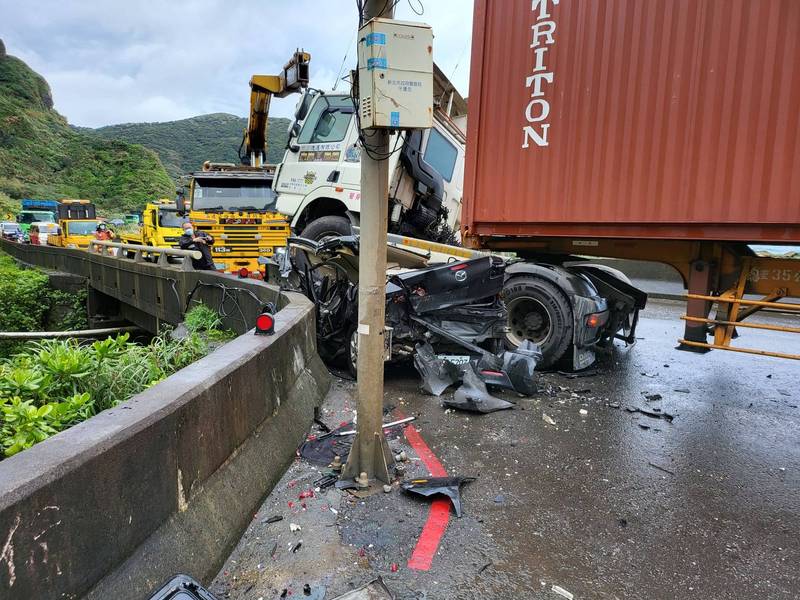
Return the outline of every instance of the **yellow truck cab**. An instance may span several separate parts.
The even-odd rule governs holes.
[[[93,239],[97,227],[100,222],[96,217],[96,209],[93,203],[87,200],[60,200],[58,206],[57,214],[58,222],[58,228],[55,234],[49,235],[47,241],[48,245],[70,248],[87,248]]]
[[[243,268],[250,272],[259,272],[261,264],[274,254],[276,248],[284,248],[291,233],[288,220],[275,211],[276,196],[272,189],[274,167],[270,165],[255,167],[207,162],[203,166],[203,170],[192,174],[185,204],[190,219],[196,230],[208,233],[214,238],[211,253],[217,270],[230,273],[240,272]]]
[[[55,234],[48,235],[46,244],[66,248],[79,248],[86,249],[95,238],[95,232],[100,221],[96,219],[88,220],[77,219],[60,221]]]
[[[143,212],[142,222],[134,229],[123,231],[119,234],[122,241],[126,243],[160,247],[178,247],[179,238],[182,234],[182,223],[188,219],[179,214],[173,201],[166,199],[161,199],[147,204]]]

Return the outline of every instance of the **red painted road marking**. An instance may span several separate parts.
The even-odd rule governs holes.
[[[421,570],[429,570],[449,520],[450,508],[451,503],[449,498],[437,498],[431,504],[429,515],[407,565],[410,569]],[[446,477],[447,473],[444,467],[423,439],[413,425],[409,423],[404,430],[406,439],[425,465],[432,477]]]

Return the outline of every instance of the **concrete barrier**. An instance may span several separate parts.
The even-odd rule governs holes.
[[[128,401],[0,463],[0,598],[144,598],[175,572],[184,571],[206,581],[213,576],[250,521],[252,515],[292,459],[329,384],[329,376],[316,353],[313,307],[304,297],[252,282],[261,292],[278,295],[282,308],[276,315],[275,336],[242,335],[206,357]],[[73,272],[52,255],[52,268]]]
[[[82,250],[20,244],[0,239],[0,249],[24,264],[84,278],[89,286],[89,310],[91,316],[97,311],[129,321],[154,334],[164,324],[176,325],[182,320],[189,303],[199,301],[221,309],[223,325],[241,334],[254,326],[254,319],[263,304],[269,302],[281,309],[286,302],[277,288],[252,279],[242,279],[213,271],[184,270],[181,265],[161,265],[149,262],[138,262],[92,253]]]

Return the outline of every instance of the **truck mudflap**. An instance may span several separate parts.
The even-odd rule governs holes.
[[[647,300],[647,294],[632,285],[629,279],[622,272],[605,265],[585,264],[576,266],[569,266],[570,270],[578,273],[590,280],[601,296],[606,298],[609,310],[607,323],[602,327],[602,342],[609,343],[614,339],[619,339],[629,345],[635,344],[635,335],[639,311],[645,308]]]
[[[595,349],[601,338],[600,332],[602,325],[595,327],[588,327],[587,320],[590,316],[597,315],[600,323],[607,322],[608,314],[607,305],[604,299],[595,297],[586,297],[575,294],[571,298],[573,310],[573,320],[574,324],[573,331],[572,356],[573,369],[578,370],[584,369],[592,365],[596,359]]]

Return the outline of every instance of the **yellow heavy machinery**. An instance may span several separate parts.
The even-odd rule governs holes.
[[[178,247],[178,241],[183,232],[181,226],[185,218],[178,214],[173,202],[168,199],[161,199],[147,203],[142,215],[142,222],[132,229],[124,230],[120,233],[120,240],[125,243],[161,247]]]
[[[59,201],[57,208],[58,229],[55,234],[48,235],[47,244],[49,245],[67,248],[87,248],[93,239],[97,226],[100,222],[96,217],[96,206],[88,200],[77,200],[65,199]]]
[[[240,149],[241,164],[205,162],[202,170],[191,175],[188,193],[179,209],[188,210],[190,219],[197,230],[209,233],[216,239],[211,251],[217,269],[226,272],[258,272],[260,263],[274,254],[276,248],[284,246],[291,232],[288,220],[275,211],[277,197],[272,187],[276,166],[265,164],[269,106],[272,96],[284,97],[308,87],[310,54],[297,50],[280,74],[275,76],[255,75],[250,80],[251,95],[249,120]]]

